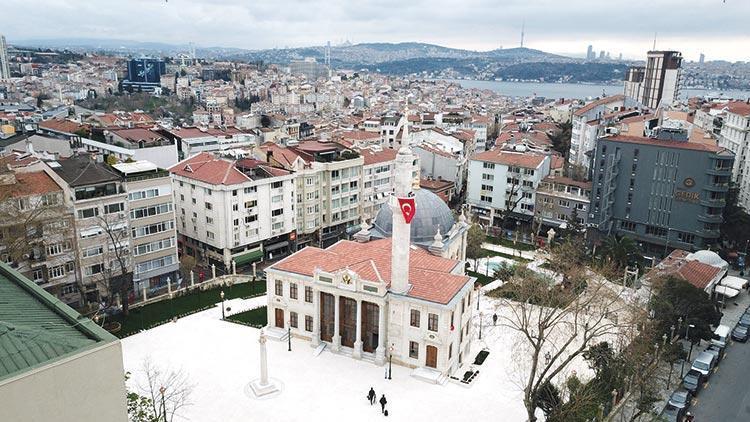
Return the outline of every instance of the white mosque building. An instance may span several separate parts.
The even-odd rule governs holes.
[[[414,368],[436,381],[453,373],[466,358],[472,336],[471,326],[474,278],[465,275],[466,240],[468,225],[463,215],[456,221],[445,203],[429,191],[419,189],[417,159],[407,145],[399,150],[396,158],[394,192],[373,221],[372,228],[365,224],[353,241],[341,241],[325,249],[307,247],[267,268],[269,336],[283,339],[289,329],[294,337],[308,340],[313,347],[381,365],[391,359],[393,363]]]

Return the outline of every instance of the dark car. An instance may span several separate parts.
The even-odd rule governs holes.
[[[748,328],[738,325],[732,330],[731,337],[732,339],[736,341],[744,343],[747,342],[748,338]]]
[[[705,382],[703,374],[698,371],[694,370],[690,370],[685,376],[683,380],[683,388],[689,391],[695,396],[703,387],[704,382]]]
[[[712,344],[705,349],[705,351],[714,354],[716,357],[716,361],[717,363],[723,359],[724,355],[724,350],[722,347]]]
[[[683,389],[678,389],[677,391],[673,392],[669,399],[668,404],[677,408],[685,410],[689,409],[692,399],[692,395],[689,390]]]
[[[737,324],[739,326],[745,327],[746,328],[750,328],[750,314],[744,314],[740,319]]]
[[[680,408],[667,404],[667,405],[661,414],[659,420],[669,422],[682,422],[685,411],[684,409]]]

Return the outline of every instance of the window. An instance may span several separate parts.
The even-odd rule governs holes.
[[[174,229],[174,221],[170,220],[171,221],[162,222],[153,224],[146,226],[137,227],[132,229],[132,237],[135,238],[141,237],[158,233]]]
[[[100,255],[103,253],[103,247],[101,246],[96,246],[91,248],[85,249],[83,250],[82,254],[84,258]]]
[[[494,175],[490,174],[482,174],[482,180],[491,181],[495,180],[494,179]]]
[[[255,193],[257,191],[257,187],[256,186],[252,186],[250,187],[245,187],[243,191],[244,191],[245,194]]]
[[[290,326],[293,328],[297,328],[298,326],[298,314],[295,312],[290,312]]]
[[[313,291],[312,287],[306,286],[305,287],[305,302],[310,303],[314,302],[313,301]]]
[[[418,342],[410,341],[409,346],[409,357],[414,359],[418,359],[419,351],[419,346]]]
[[[283,199],[283,195],[274,195],[273,197],[272,195],[271,202],[274,203],[278,203],[282,201]]]
[[[47,255],[49,256],[53,256],[58,255],[63,253],[63,244],[60,243],[47,246]]]
[[[63,265],[57,265],[59,266],[50,267],[48,271],[49,273],[49,278],[52,279],[60,278],[65,276],[65,266]]]
[[[637,231],[636,230],[636,223],[629,221],[622,221],[621,220],[620,225],[621,230],[633,232]]]
[[[137,256],[146,254],[171,248],[176,244],[174,236],[170,238],[163,239],[145,244],[138,245],[134,247],[133,252],[134,255]]]
[[[233,221],[233,225],[235,226],[239,226],[239,224],[240,220],[238,219],[234,219]]]
[[[255,221],[257,221],[257,215],[249,215],[251,216],[246,216],[244,220],[245,222],[245,224],[249,224]]]
[[[185,199],[184,197],[184,194],[180,194],[180,199],[183,203]]]
[[[205,202],[205,208],[209,210],[212,210],[212,204],[209,202]]]
[[[173,255],[169,255],[167,256],[136,264],[135,273],[138,274],[165,267],[171,265],[177,261],[176,257]]]
[[[290,283],[290,298],[293,299],[297,299],[298,295],[297,283]]]
[[[275,283],[275,294],[278,296],[283,296],[283,285],[282,281],[278,280],[276,280]]]
[[[428,313],[428,330],[433,331],[437,331],[438,329],[438,316],[439,315],[430,313],[429,315]]]
[[[559,205],[562,207],[566,208],[570,208],[570,201],[566,200],[559,200]]]
[[[412,309],[410,312],[410,325],[413,327],[419,327],[420,325],[420,311],[418,310]]]
[[[85,275],[90,276],[98,274],[102,272],[103,270],[103,264],[99,263],[86,267],[84,271]]]
[[[645,231],[647,235],[651,235],[659,237],[666,237],[667,235],[667,230],[668,229],[659,227],[648,225]]]
[[[311,316],[307,315],[305,317],[305,331],[312,332],[313,328],[313,319]]]
[[[38,283],[44,281],[43,274],[43,269],[35,269],[34,271],[33,269],[32,277],[33,281]]]
[[[272,210],[272,216],[278,216],[283,214],[283,209],[274,209],[276,210]]]
[[[81,209],[83,210],[78,210],[78,218],[80,219],[91,218],[99,215],[99,211],[97,207],[92,207],[94,208]]]
[[[278,181],[271,183],[271,189],[281,188],[283,186],[283,182],[282,181]]]
[[[143,190],[139,191],[135,191],[128,194],[128,200],[132,201],[144,199],[151,198],[161,195],[165,195],[170,193],[171,189],[167,188],[161,188],[161,190],[158,188],[154,188],[152,189]],[[181,197],[184,201],[184,195],[181,195]]]
[[[238,195],[238,191],[236,189],[232,191],[232,196],[236,196]]]
[[[493,191],[493,187],[492,185],[488,185],[482,184],[480,189],[486,191],[491,192]]]
[[[166,213],[171,212],[173,208],[171,202],[151,206],[134,209],[130,211],[130,215],[132,219],[143,218]]]
[[[207,216],[206,219],[206,223],[210,225],[212,225],[214,222],[213,218]]]
[[[215,234],[212,232],[208,231],[206,232],[207,234],[207,238],[212,240],[215,239]]]
[[[695,238],[694,234],[681,232],[678,232],[678,239],[680,242],[689,243],[694,243]]]
[[[204,187],[204,191],[206,195],[211,196],[212,194],[212,193],[211,189],[205,188]]]
[[[491,196],[481,195],[480,197],[480,201],[485,202],[491,203],[492,202],[492,198]]]
[[[124,210],[124,203],[116,203],[112,204],[109,204],[104,206],[104,214],[110,214],[120,212]]]
[[[488,169],[494,169],[495,167],[494,163],[491,163],[483,162],[483,168]]]

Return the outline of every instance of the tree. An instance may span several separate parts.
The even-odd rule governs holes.
[[[130,238],[127,226],[117,213],[96,216],[97,224],[106,237],[106,243],[102,257],[103,264],[99,283],[108,294],[111,302],[114,292],[118,292],[121,302],[123,316],[129,316],[129,291],[133,281],[133,273],[128,268],[128,258],[129,250],[128,245]]]
[[[176,371],[165,371],[152,364],[147,358],[142,365],[142,381],[137,384],[137,392],[128,391],[127,396],[129,417],[131,422],[173,422],[176,416],[181,420],[180,412],[185,407],[190,405],[190,398],[193,388],[187,376],[182,370]],[[126,379],[131,375],[126,374]]]
[[[577,207],[574,207],[571,213],[570,217],[567,222],[567,226],[563,233],[564,237],[568,238],[572,238],[579,239],[583,236],[585,229],[582,224],[578,220],[579,216]]]
[[[733,247],[744,251],[750,240],[750,215],[743,208],[738,205],[738,188],[735,186],[731,186],[727,195],[727,202],[723,212],[723,222],[721,226],[721,231],[722,239],[729,247]]]
[[[181,275],[183,280],[189,280],[191,271],[195,268],[197,264],[196,260],[193,256],[185,254],[180,259],[180,267]]]
[[[474,260],[474,269],[476,272],[477,266],[477,260],[485,255],[482,245],[484,242],[486,237],[484,232],[479,224],[472,224],[468,231],[467,235],[466,258]]]
[[[642,259],[639,248],[635,241],[630,237],[626,236],[615,236],[617,235],[606,238],[603,247],[603,255],[610,260],[618,270],[630,265],[635,265]]]
[[[592,345],[612,336],[626,339],[630,332],[635,332],[635,320],[641,313],[638,307],[620,297],[616,288],[607,281],[579,265],[561,266],[566,283],[557,284],[552,280],[532,271],[519,271],[503,288],[503,299],[498,309],[501,325],[516,333],[513,349],[519,386],[523,389],[523,401],[529,421],[536,421],[535,411],[541,405],[540,398],[546,385],[558,382],[560,377],[565,377],[572,362]],[[565,254],[568,249],[552,251],[552,254]],[[559,256],[556,261],[566,261],[566,256]]]
[[[572,123],[567,122],[559,124],[560,130],[555,132],[550,136],[552,143],[552,148],[556,151],[560,153],[563,157],[567,157],[570,149],[570,145],[572,134]]]
[[[504,229],[508,218],[517,207],[523,198],[523,191],[521,179],[513,178],[513,183],[510,184],[510,191],[506,192],[505,207],[499,211],[500,217],[500,222],[499,227]]]
[[[653,293],[650,306],[654,313],[654,319],[657,323],[657,331],[659,335],[663,333],[670,334],[672,325],[682,337],[690,324],[695,325],[689,329],[690,341],[696,342],[700,339],[709,340],[712,336],[713,331],[711,327],[719,324],[721,319],[721,313],[708,294],[684,280],[673,277],[668,277],[661,280],[652,280]]]

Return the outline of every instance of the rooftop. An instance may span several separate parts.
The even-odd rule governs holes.
[[[599,106],[621,101],[625,100],[625,96],[621,94],[617,94],[619,95],[608,96],[592,102],[582,107],[574,112],[574,116],[582,116]]]
[[[20,197],[40,195],[52,192],[61,191],[62,189],[52,178],[43,171],[37,171],[35,172],[19,172],[15,173],[16,183],[10,187],[10,191],[9,194],[13,197]],[[4,190],[2,186],[0,190]]]
[[[84,317],[5,264],[0,262],[0,381],[56,361],[102,344],[117,341],[117,339],[90,320]]]
[[[64,180],[72,187],[91,185],[106,182],[121,180],[121,177],[105,164],[96,162],[88,156],[76,156],[54,162],[50,162],[50,167]]]
[[[668,148],[674,148],[701,151],[713,153],[719,153],[727,150],[717,145],[712,145],[708,143],[702,143],[690,141],[682,141],[662,140],[640,136],[617,135],[600,138],[612,142],[618,142],[639,144],[657,146]]]
[[[547,156],[540,154],[525,152],[508,151],[495,148],[490,150],[478,153],[471,157],[472,160],[488,162],[510,166],[516,166],[526,168],[534,169],[538,167],[543,163]]]
[[[270,177],[287,175],[292,173],[280,168],[271,166],[261,161],[250,159],[237,160],[216,156],[208,152],[203,152],[174,165],[168,170],[173,174],[214,185],[234,185]]]

